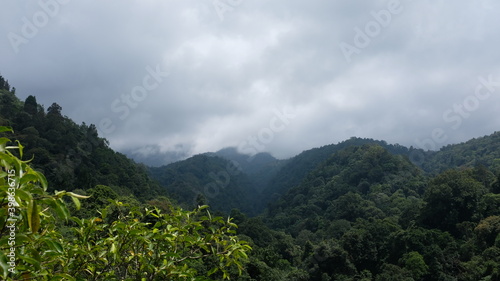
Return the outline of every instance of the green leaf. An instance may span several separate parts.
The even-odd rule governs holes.
[[[28,201],[33,200],[33,198],[30,192],[26,192],[25,190],[21,189],[16,189],[16,196],[18,196],[21,200]]]
[[[77,223],[79,227],[82,227],[84,222],[85,222],[85,219],[81,219],[76,217],[71,217],[71,221],[72,220],[76,223]]]
[[[42,260],[42,259],[40,255],[40,254],[37,249],[32,249],[28,252],[30,252],[31,256],[39,262],[43,261]]]
[[[4,148],[6,143],[11,142],[11,140],[7,138],[3,137],[1,137],[0,140],[0,145],[5,145],[3,146]]]
[[[21,160],[23,156],[23,152],[24,146],[22,146],[20,142],[17,140],[15,141],[17,142],[20,156]]]
[[[29,182],[37,182],[39,179],[37,175],[32,173],[27,173],[21,177],[19,183],[21,185],[23,185]]]
[[[215,273],[219,270],[216,266],[215,268],[211,269],[207,274],[209,276]]]
[[[58,253],[63,253],[64,251],[63,246],[58,242],[53,240],[47,239],[46,238],[45,242],[50,249],[56,251]]]
[[[65,279],[72,281],[77,280],[77,279],[70,275],[65,273],[59,273],[54,276],[55,277],[61,277],[61,280],[67,280]]]
[[[27,256],[21,255],[19,255],[19,258],[30,264],[34,266],[36,270],[40,270],[40,262],[33,258]]]
[[[7,126],[0,126],[0,132],[8,132],[6,131],[10,132],[14,132],[12,128]]]
[[[42,185],[43,190],[45,191],[47,190],[48,184],[47,180],[43,174],[39,172],[35,171],[39,176],[41,186]]]
[[[2,252],[4,251],[0,251],[0,267],[2,270],[2,274],[3,280],[7,280],[8,272],[9,267],[10,267],[7,263],[8,261],[6,255]]]
[[[0,153],[0,160],[2,160],[6,162],[7,166],[7,169],[8,167],[9,169],[10,165],[15,165],[13,157],[5,153]]]
[[[110,251],[111,253],[116,254],[117,252],[117,248],[115,243],[113,242],[111,246]]]
[[[66,195],[80,199],[86,199],[90,198],[90,196],[86,196],[78,194],[71,192],[67,192]]]
[[[70,215],[68,210],[65,205],[64,201],[63,201],[60,199],[59,199],[55,201],[56,210],[55,208],[55,210],[56,214],[61,218],[67,221],[69,219]]]
[[[71,196],[71,198],[73,201],[75,205],[77,210],[80,210],[81,206],[80,200],[76,197]]]
[[[32,233],[37,233],[39,229],[40,225],[40,218],[36,201],[32,200],[30,200],[28,204],[28,224],[30,229]]]

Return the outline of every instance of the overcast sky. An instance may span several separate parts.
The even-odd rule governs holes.
[[[120,151],[132,150],[146,153],[173,152],[183,157],[235,145],[248,154],[267,150],[279,158],[287,158],[308,149],[345,140],[353,136],[379,139],[408,146],[434,148],[490,134],[500,129],[499,109],[500,105],[500,2],[493,0],[459,1],[425,0],[378,1],[288,0],[178,0],[104,1],[46,0],[37,1],[2,0],[0,23],[0,72],[17,90],[17,96],[23,100],[33,94],[45,108],[56,102],[63,107],[63,113],[78,123],[96,124],[102,136],[110,140],[111,146]]]

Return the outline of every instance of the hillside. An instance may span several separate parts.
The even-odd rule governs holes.
[[[63,109],[55,102],[45,110],[43,106],[37,103],[35,96],[28,96],[24,102],[19,100],[13,91],[6,89],[0,89],[0,125],[9,126],[14,129],[14,134],[11,138],[19,140],[25,146],[23,159],[31,159],[33,167],[44,173],[49,183],[50,190],[63,190],[72,191],[78,189],[85,191],[98,185],[105,185],[110,187],[121,196],[133,195],[141,201],[149,200],[167,194],[165,190],[148,176],[147,168],[132,161],[122,154],[114,151],[109,147],[106,139],[99,137],[95,126],[83,123],[79,125],[75,123],[69,118],[63,115]]]
[[[264,264],[255,265],[255,270],[267,280],[479,280],[499,280],[500,226],[500,178],[484,167],[449,170],[434,177],[430,177],[402,155],[394,155],[378,144],[367,144],[360,146],[350,146],[336,152],[306,176],[300,184],[287,191],[276,202],[271,204],[267,213],[260,218],[248,219],[235,214],[240,220],[240,233],[249,236],[254,243],[258,257]]]
[[[267,153],[261,153],[251,156],[239,153],[235,148],[226,148],[214,153],[207,153],[206,156],[218,156],[230,162],[215,164],[209,169],[198,156],[158,168],[151,168],[153,178],[162,183],[171,194],[183,194],[174,197],[182,203],[194,202],[197,194],[204,194],[203,186],[215,180],[216,176],[208,177],[209,173],[224,175],[226,170],[223,166],[234,166],[233,168],[239,170],[237,179],[229,179],[231,190],[237,190],[238,198],[234,199],[230,196],[217,196],[208,200],[215,209],[221,210],[227,213],[232,208],[243,210],[249,215],[254,215],[262,213],[272,201],[274,207],[286,192],[306,181],[310,174],[334,155],[339,151],[352,147],[366,145],[377,145],[386,150],[389,154],[402,157],[412,164],[414,169],[420,169],[423,176],[434,176],[448,169],[459,168],[473,168],[477,165],[483,165],[493,171],[499,171],[500,165],[499,132],[492,135],[474,139],[464,143],[444,147],[439,151],[424,151],[420,149],[409,148],[396,144],[388,144],[384,141],[355,137],[337,144],[332,144],[307,150],[289,159],[283,160],[276,159]],[[174,178],[188,186],[193,186],[189,192],[173,184]],[[206,172],[198,172],[199,168]],[[165,175],[160,171],[168,171]],[[227,193],[221,188],[223,194]]]
[[[475,138],[463,143],[444,146],[437,152],[428,152],[421,166],[427,173],[435,175],[451,168],[464,167],[473,167],[478,165],[482,165],[497,171],[500,170],[500,132],[496,132],[491,135]]]
[[[203,154],[194,156],[186,160],[159,167],[151,167],[150,171],[152,178],[156,179],[172,196],[176,200],[183,206],[189,208],[199,205],[208,204],[215,210],[222,211],[228,213],[234,208],[239,209],[248,214],[254,214],[256,208],[253,206],[257,201],[255,197],[257,193],[254,190],[247,176],[242,172],[238,166],[227,160],[212,154]]]
[[[324,220],[348,220],[353,222],[358,218],[379,218],[392,215],[404,210],[388,209],[386,204],[392,200],[405,200],[409,197],[419,197],[424,191],[424,178],[422,172],[402,156],[394,155],[380,146],[372,144],[366,144],[362,146],[350,146],[335,153],[305,177],[301,184],[289,190],[276,202],[271,204],[268,215],[272,225],[292,233],[296,236],[302,230],[316,231],[320,225],[325,225]],[[380,204],[362,200],[361,196],[372,199],[378,199]],[[352,206],[343,205],[349,200],[360,200]],[[302,225],[307,218],[308,223]],[[311,217],[315,218],[313,223]]]
[[[276,176],[271,179],[263,191],[263,198],[268,198],[266,203],[276,200],[281,195],[289,189],[299,184],[303,180],[305,176],[326,160],[331,157],[332,154],[347,147],[368,144],[379,144],[395,154],[408,155],[409,151],[407,148],[399,145],[390,145],[383,141],[379,141],[371,139],[356,138],[352,137],[351,139],[335,144],[326,145],[319,148],[314,148],[303,152],[287,161],[284,167],[277,172]]]
[[[282,170],[284,165],[290,161],[286,160],[278,160],[268,153],[261,153],[251,156],[239,153],[236,148],[226,148],[214,153],[217,155],[238,165],[242,172],[247,175],[247,176],[254,191],[255,190],[258,201],[256,205],[257,213],[260,213],[267,204],[267,199],[266,201],[264,191],[268,186],[272,179]]]
[[[149,168],[151,177],[159,182],[171,194],[173,198],[183,206],[190,207],[194,206],[200,202],[206,202],[215,210],[222,211],[227,214],[233,209],[238,209],[251,216],[258,215],[266,206],[267,201],[262,200],[262,190],[276,174],[286,161],[278,160],[267,153],[262,153],[252,156],[239,153],[235,148],[226,148],[216,152],[198,155],[165,166]]]

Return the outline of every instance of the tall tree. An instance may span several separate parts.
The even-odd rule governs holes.
[[[47,110],[48,115],[61,116],[62,107],[56,103],[54,102]]]
[[[0,89],[1,89],[5,90],[10,91],[10,86],[8,82],[8,80],[4,79],[0,74]]]
[[[38,103],[37,105],[36,97],[29,95],[26,99],[24,103],[24,108],[23,106],[24,111],[32,115],[36,115],[38,111]]]

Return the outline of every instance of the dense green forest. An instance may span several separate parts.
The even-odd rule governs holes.
[[[7,189],[10,166],[27,165],[26,190],[40,195],[19,197],[19,205],[25,217],[22,239],[31,243],[23,244],[19,268],[50,280],[138,280],[141,270],[152,273],[143,277],[150,280],[300,280],[500,280],[500,132],[443,148],[438,151],[428,151],[370,139],[355,138],[305,151],[289,159],[279,160],[266,153],[250,156],[241,154],[234,148],[197,155],[185,160],[155,168],[136,163],[111,149],[107,141],[99,136],[94,125],[76,124],[63,114],[61,107],[54,102],[46,111],[32,95],[22,102],[5,79],[0,79],[0,126],[12,127],[13,131],[5,130],[2,154],[2,218],[8,210]],[[1,221],[0,272],[6,278],[7,224]],[[98,242],[88,256],[81,253],[92,241]],[[6,138],[19,141],[24,147],[22,156],[16,142],[7,142]],[[53,210],[56,218],[47,215],[45,207]],[[33,159],[28,163],[18,164],[20,159]],[[46,192],[35,188],[46,186]],[[22,281],[23,272],[19,272],[18,279]],[[32,206],[38,200],[39,207]]]

